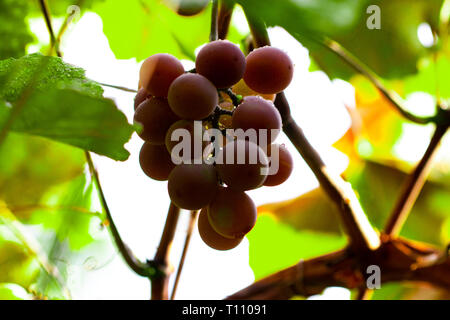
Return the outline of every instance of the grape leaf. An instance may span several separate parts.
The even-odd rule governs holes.
[[[198,15],[190,17],[179,16],[160,1],[156,0],[131,0],[127,1],[111,0],[94,5],[93,10],[101,16],[103,23],[103,30],[108,39],[112,50],[118,59],[124,59],[135,58],[139,61],[144,59],[153,54],[162,52],[172,54],[179,58],[194,59],[194,52],[196,48],[208,41],[211,12],[209,7]],[[231,27],[229,41],[240,42],[240,35],[235,28]]]
[[[23,287],[14,283],[0,283],[0,300],[31,300],[32,297],[28,293]]]
[[[83,70],[66,64],[59,58],[48,58],[48,63],[44,70],[40,70],[42,56],[34,54],[18,59],[10,59],[0,62],[0,98],[17,105],[21,104],[23,111],[15,119],[11,129],[15,131],[44,137],[71,145],[106,156],[116,160],[126,160],[130,153],[122,147],[129,139],[134,130],[132,125],[128,124],[126,117],[116,106],[112,100],[101,97],[102,89],[95,83],[85,78]],[[0,103],[0,122],[4,121],[11,115],[11,108]],[[25,101],[19,99],[29,86],[33,86],[35,82],[36,85]]]

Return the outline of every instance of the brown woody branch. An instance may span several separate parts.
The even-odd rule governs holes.
[[[226,39],[228,33],[231,20],[234,7],[234,3],[229,3],[229,1],[221,1],[218,16],[218,39]]]
[[[171,272],[169,259],[170,251],[173,241],[180,213],[180,209],[171,202],[163,231],[159,245],[153,261],[150,262],[156,270],[156,274],[151,279],[151,294],[152,300],[167,300],[169,297],[168,291],[169,277]]]
[[[366,287],[366,281],[368,276],[366,272],[368,266],[373,265],[379,266],[381,271],[381,283],[403,281],[424,282],[450,291],[450,258],[446,255],[433,248],[413,243],[400,239],[392,239],[386,236],[378,249],[365,256],[356,256],[349,250],[345,249],[305,261],[301,261],[297,264],[258,281],[246,288],[228,297],[227,299],[288,299],[296,295],[309,296],[321,293],[326,288],[332,286],[339,286],[351,289]]]
[[[429,145],[424,155],[412,173],[408,176],[401,194],[387,223],[385,229],[385,233],[394,236],[398,235],[420,193],[425,183],[431,167],[432,160],[440,144],[441,140],[447,131],[448,126],[437,126]]]
[[[199,212],[198,210],[194,210],[190,212],[190,217],[188,229],[186,234],[185,241],[182,253],[175,278],[173,288],[171,294],[170,300],[173,300],[175,297],[181,275],[184,265],[187,253],[192,235]]]
[[[318,180],[321,186],[330,198],[340,209],[341,216],[340,216],[350,240],[350,246],[357,251],[363,251],[376,249],[379,244],[379,237],[370,224],[350,184],[344,181],[339,175],[334,173],[329,170],[318,153],[307,139],[302,130],[291,116],[290,108],[284,93],[279,93],[275,101],[275,105],[280,112],[283,124],[283,130],[294,145],[313,172]]]

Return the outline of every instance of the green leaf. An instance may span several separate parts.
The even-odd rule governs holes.
[[[93,10],[101,16],[103,23],[103,30],[108,39],[112,50],[115,54],[117,59],[126,59],[135,58],[139,61],[144,59],[153,54],[160,53],[170,53],[179,58],[193,59],[195,49],[204,43],[208,42],[211,15],[210,6],[200,14],[190,17],[181,17],[158,0],[131,0],[127,1],[111,0],[94,6]],[[232,26],[230,41],[239,42],[239,34]]]
[[[83,174],[73,180],[49,190],[42,200],[43,207],[36,209],[33,213],[29,222],[31,224],[38,224],[42,226],[46,229],[53,230],[58,241],[61,242],[67,241],[71,250],[78,251],[95,240],[90,233],[90,227],[93,222],[97,222],[101,226],[101,220],[97,214],[90,212],[92,195],[94,188],[92,183],[87,182],[85,175]]]
[[[280,222],[270,215],[263,214],[259,216],[255,227],[247,236],[250,243],[250,266],[255,274],[255,278],[258,279],[299,262],[300,259],[306,259],[340,249],[345,246],[346,240],[344,236],[334,235],[304,231],[299,231],[294,229],[287,224]]]
[[[337,41],[378,74],[387,78],[401,77],[416,72],[418,59],[427,54],[427,49],[421,45],[417,36],[417,30],[420,24],[426,22],[436,31],[442,0],[392,0],[388,1],[378,0],[340,0],[306,1],[279,0],[275,1],[244,0],[237,0],[251,16],[263,19],[270,26],[281,26],[309,49],[312,56],[316,62],[329,76],[347,79],[355,72],[332,53],[312,40],[325,36]],[[370,15],[365,12],[370,5],[376,5],[380,8],[381,16],[381,29],[369,29],[366,23]]]
[[[28,219],[31,213],[28,208],[39,203],[43,195],[47,193],[48,189],[73,179],[78,176],[83,172],[85,165],[85,160],[84,153],[79,149],[60,143],[53,142],[42,138],[13,133],[11,132],[0,147],[0,198],[4,200],[10,207],[16,209],[14,212],[17,217],[21,219]]]
[[[2,228],[0,230],[0,282],[14,283],[27,288],[36,280],[40,271],[39,263],[37,261],[26,249],[26,248],[15,239],[9,239],[5,233],[9,233],[6,229]]]
[[[0,50],[0,59],[3,59],[11,57],[19,57],[25,54],[26,45],[34,40],[31,34],[25,19],[28,11],[29,1],[25,0],[2,0],[0,3],[0,37],[1,41]]]
[[[22,287],[21,286],[14,283],[0,283],[0,300],[31,300],[31,295],[29,295],[27,291]]]
[[[0,90],[0,98],[19,106],[24,110],[16,117],[12,126],[13,131],[45,137],[103,155],[122,161],[128,159],[129,153],[123,146],[130,138],[134,130],[133,126],[128,123],[125,115],[119,111],[113,101],[101,97],[101,88],[95,83],[84,77],[84,71],[64,63],[60,58],[47,58],[49,61],[44,70],[40,70],[42,56],[35,54],[17,60],[11,59],[0,62],[0,85],[4,85]],[[0,124],[11,115],[11,108],[0,103]],[[26,89],[35,83],[37,84],[25,101],[19,99]],[[33,76],[36,72],[39,76]]]

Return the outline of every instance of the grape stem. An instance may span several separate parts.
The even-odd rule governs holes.
[[[171,294],[170,300],[174,300],[183,268],[185,261],[188,249],[194,228],[198,217],[199,212],[198,210],[194,210],[190,212],[190,217],[188,229],[186,234],[185,241],[182,253],[175,278],[173,288]]]
[[[169,277],[171,272],[170,267],[170,261],[169,257],[170,253],[170,249],[172,245],[180,213],[180,209],[171,202],[169,208],[165,224],[159,245],[153,261],[148,262],[156,268],[157,272],[151,279],[151,300],[168,300],[168,293]]]
[[[210,42],[218,40],[218,0],[212,0],[212,4],[211,21],[211,27],[209,39]]]
[[[226,88],[228,89],[219,89],[219,91],[223,92],[229,96],[232,101],[233,105],[237,107],[242,101],[242,96],[241,96],[234,94],[230,88]]]
[[[234,7],[235,3],[227,0],[222,0],[220,4],[218,19],[218,39],[226,39],[228,33],[231,20]]]

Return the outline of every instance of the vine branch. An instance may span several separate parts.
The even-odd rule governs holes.
[[[169,260],[170,250],[175,234],[177,224],[179,219],[180,209],[171,202],[169,208],[164,228],[158,248],[154,258],[151,264],[155,267],[157,272],[151,279],[151,288],[152,300],[168,300],[168,288],[170,272],[170,264]]]
[[[323,189],[334,203],[340,208],[341,218],[347,233],[350,239],[350,245],[357,251],[363,251],[376,249],[380,244],[378,235],[372,227],[349,183],[344,181],[338,174],[335,174],[329,170],[318,153],[310,143],[304,134],[302,130],[291,116],[289,104],[283,92],[276,96],[275,105],[280,112],[282,118],[283,130],[315,175]]]
[[[234,7],[234,2],[230,3],[230,2],[226,0],[222,0],[220,4],[220,6],[218,16],[218,39],[226,39],[228,33],[231,20]]]
[[[296,295],[300,295],[306,297],[321,293],[326,287],[337,286],[353,289],[367,287],[367,279],[366,268],[370,265],[378,265],[382,272],[381,283],[404,281],[423,282],[450,291],[450,258],[434,248],[409,242],[401,239],[390,239],[386,236],[387,240],[382,243],[378,249],[365,256],[355,256],[349,250],[345,249],[311,259],[299,262],[299,263],[260,280],[246,288],[226,298],[227,299],[288,299]]]
[[[185,260],[190,243],[190,242],[195,225],[198,215],[199,211],[197,210],[193,210],[192,212],[191,210],[189,224],[186,236],[181,258],[178,266],[177,271],[174,282],[173,288],[171,294],[170,300],[173,300],[175,297],[182,271],[184,266]]]
[[[218,39],[218,0],[212,0],[211,20],[211,27],[209,39],[210,42],[214,41]]]
[[[448,126],[437,126],[427,149],[424,155],[412,173],[408,176],[400,196],[386,225],[385,229],[385,233],[392,236],[397,236],[399,233],[420,193],[424,185],[431,166],[432,160],[439,146],[441,140],[447,131]]]
[[[113,237],[115,243],[117,247],[123,258],[129,267],[136,273],[141,276],[148,277],[151,273],[149,266],[142,262],[137,259],[131,250],[124,242],[121,237],[115,224],[113,219],[104,194],[98,174],[97,170],[96,170],[91,156],[89,152],[85,150],[85,155],[93,182],[95,183],[98,193],[102,207],[105,212],[108,222],[110,231]]]

